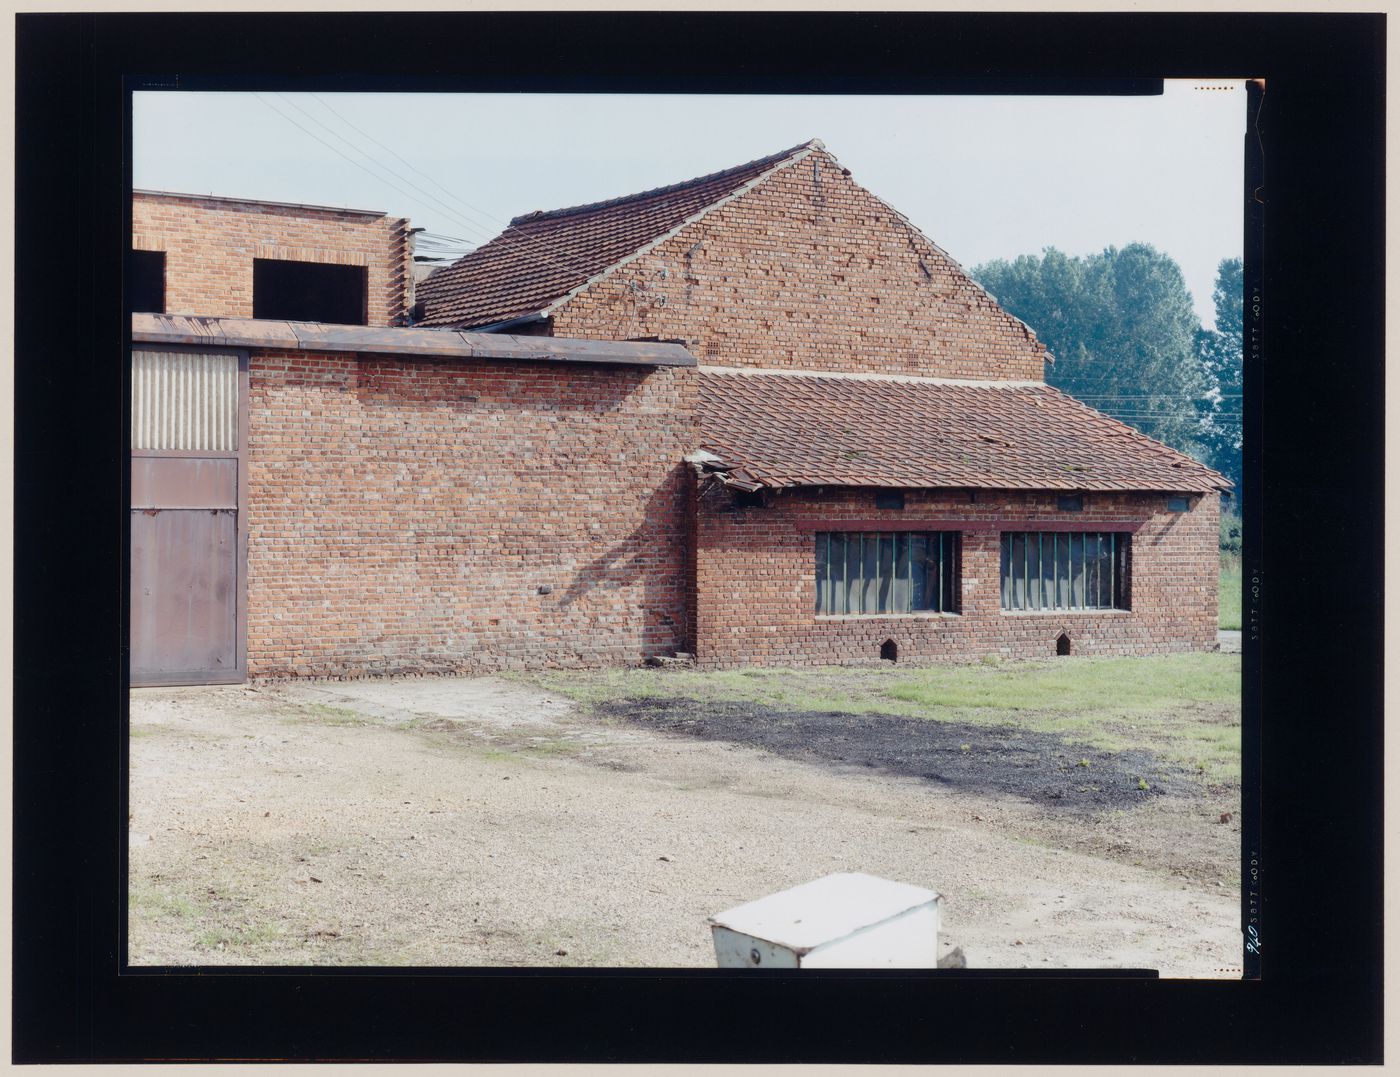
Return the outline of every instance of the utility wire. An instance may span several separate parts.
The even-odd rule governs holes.
[[[326,141],[298,122],[291,116],[279,109],[260,94],[257,94],[258,99],[297,128],[334,152],[342,158],[411,201],[424,205],[428,204],[409,194],[395,184],[374,173],[363,164],[348,156],[335,146]],[[571,275],[578,273],[580,269],[566,267],[546,257],[525,249],[516,244],[498,236],[493,238],[508,248],[543,266],[563,270]],[[478,225],[466,220],[448,207],[443,206],[440,200],[433,198],[441,210],[458,223],[473,231],[483,231]],[[335,135],[370,160],[374,160],[341,136]],[[393,175],[398,175],[383,165],[378,166]],[[305,110],[295,106],[309,118],[315,120]],[[405,180],[417,189],[423,190],[410,182]],[[320,124],[325,130],[330,131],[324,124]]]
[[[439,182],[432,176],[415,166],[391,148],[373,137],[334,108],[318,94],[310,93],[309,96],[348,126],[390,154],[411,170],[426,179],[454,201],[492,221],[504,229],[512,227],[509,222],[473,205]]]
[[[504,238],[504,231],[513,231],[532,244],[548,247],[513,225],[473,205],[451,191],[432,177],[406,160],[392,149],[370,135],[341,114],[316,94],[312,93],[311,97],[348,126],[396,158],[409,168],[446,193],[448,197],[472,213],[478,214],[497,223],[489,229],[483,228],[479,221],[474,224],[475,229],[488,233],[489,237],[510,244]],[[554,262],[558,268],[568,268],[571,272],[583,271],[592,274],[594,267],[574,262],[567,256],[556,250],[551,252],[571,265],[566,266],[555,259],[546,259]],[[349,140],[336,133],[286,96],[281,96],[308,117],[370,159],[375,160]],[[381,162],[375,161],[379,166],[423,194],[433,197],[439,206],[445,205],[422,188]],[[502,234],[496,235],[494,227],[502,227]],[[466,225],[459,214],[453,217]]]
[[[389,175],[411,187],[429,200],[437,209],[450,215],[454,220],[470,230],[484,236],[491,236],[490,230],[478,222],[465,219],[454,209],[436,197],[376,159],[370,154],[314,116],[294,100],[284,94],[277,94],[284,102],[294,108],[310,121]],[[406,193],[401,188],[394,186],[401,193]]]
[[[315,93],[309,93],[311,97],[347,125],[393,156],[413,171],[422,176],[441,190],[456,203],[496,223],[503,231],[508,230],[514,232],[532,242],[536,240],[515,226],[510,221],[502,219],[470,203],[412,164],[387,145],[380,142],[333,108],[329,103]],[[591,275],[593,267],[575,263],[574,269],[586,269]],[[568,256],[556,251],[554,252],[569,261]]]

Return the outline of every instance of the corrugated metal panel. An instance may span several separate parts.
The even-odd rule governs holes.
[[[238,358],[233,355],[212,353],[133,350],[131,447],[135,449],[237,451],[238,395]]]

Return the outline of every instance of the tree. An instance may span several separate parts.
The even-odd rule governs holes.
[[[1216,320],[1215,330],[1203,330],[1198,334],[1197,343],[1203,369],[1210,385],[1212,402],[1203,419],[1202,440],[1208,463],[1235,483],[1235,505],[1240,505],[1242,469],[1243,314],[1244,291],[1241,259],[1235,258],[1221,261],[1213,292]]]
[[[1209,386],[1198,350],[1199,323],[1179,267],[1171,257],[1142,242],[1084,257],[1070,257],[1051,247],[1040,256],[1021,256],[1011,262],[997,260],[976,268],[971,273],[1006,309],[1028,324],[1056,357],[1046,374],[1049,384],[1175,448],[1203,456],[1201,411]]]

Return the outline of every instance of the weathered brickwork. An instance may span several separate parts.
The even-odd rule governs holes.
[[[386,326],[411,303],[412,260],[407,219],[375,215],[358,211],[294,207],[262,202],[140,192],[133,195],[133,248],[165,252],[166,313],[237,317],[253,317],[253,262],[256,257],[367,267],[367,323],[371,326]]]
[[[1170,513],[1166,493],[1088,493],[1076,524],[1140,521],[1130,541],[1128,611],[1004,613],[1000,607],[999,529],[961,531],[960,613],[893,616],[817,616],[814,532],[929,520],[1028,522],[1068,518],[1051,492],[909,490],[903,511],[876,509],[872,490],[827,487],[769,494],[763,507],[742,508],[713,479],[697,480],[682,458],[701,444],[696,371],[259,350],[250,363],[248,471],[247,666],[250,677],[371,675],[629,664],[689,650],[706,666],[841,664],[876,660],[886,639],[896,642],[900,662],[1053,655],[1063,632],[1075,654],[1141,654],[1214,648],[1216,639],[1218,495],[1193,496],[1190,512]],[[815,150],[566,300],[548,323],[518,330],[592,339],[679,338],[702,363],[712,366],[1042,382],[1045,348],[915,229],[859,185],[825,152]],[[251,317],[253,258],[271,257],[367,266],[369,325],[386,326],[412,302],[409,224],[402,218],[191,196],[137,194],[132,245],[166,252],[167,312]]]
[[[583,289],[553,314],[553,333],[562,337],[622,339],[651,336],[683,340],[702,364],[987,379],[1043,380],[1045,348],[1021,323],[1007,314],[958,267],[888,206],[855,183],[828,153],[818,150],[687,226],[655,248]]]
[[[293,352],[254,352],[250,365],[248,668],[251,676],[470,672],[529,667],[632,664],[685,647],[688,482],[681,458],[695,443],[692,411],[682,398],[686,370],[613,368],[477,361],[434,362]]]
[[[957,661],[992,655],[1010,658],[1053,656],[1060,633],[1070,636],[1072,654],[1147,654],[1212,649],[1216,646],[1218,586],[1218,494],[1195,497],[1188,513],[1168,512],[1166,494],[1085,494],[1082,513],[1058,512],[1054,494],[979,491],[974,502],[966,491],[907,492],[904,510],[876,510],[873,490],[797,491],[771,495],[765,507],[737,508],[728,490],[709,482],[698,494],[697,581],[698,661],[708,666],[837,664],[878,660],[883,641],[894,640],[900,661]],[[952,518],[989,521],[1072,520],[1086,531],[1105,521],[1141,521],[1131,540],[1127,611],[1003,612],[1000,607],[1000,530],[962,531],[961,613],[823,617],[816,614],[815,532],[817,521],[832,521],[830,530],[868,530],[864,522],[888,520],[893,525]],[[862,521],[863,527],[841,527],[841,521]],[[1013,523],[1006,530],[1031,530]]]

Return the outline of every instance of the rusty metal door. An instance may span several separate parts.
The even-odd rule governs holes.
[[[242,682],[245,675],[244,581],[246,554],[244,446],[246,442],[247,354],[207,348],[195,351],[133,350],[131,483],[130,678],[132,686]]]

